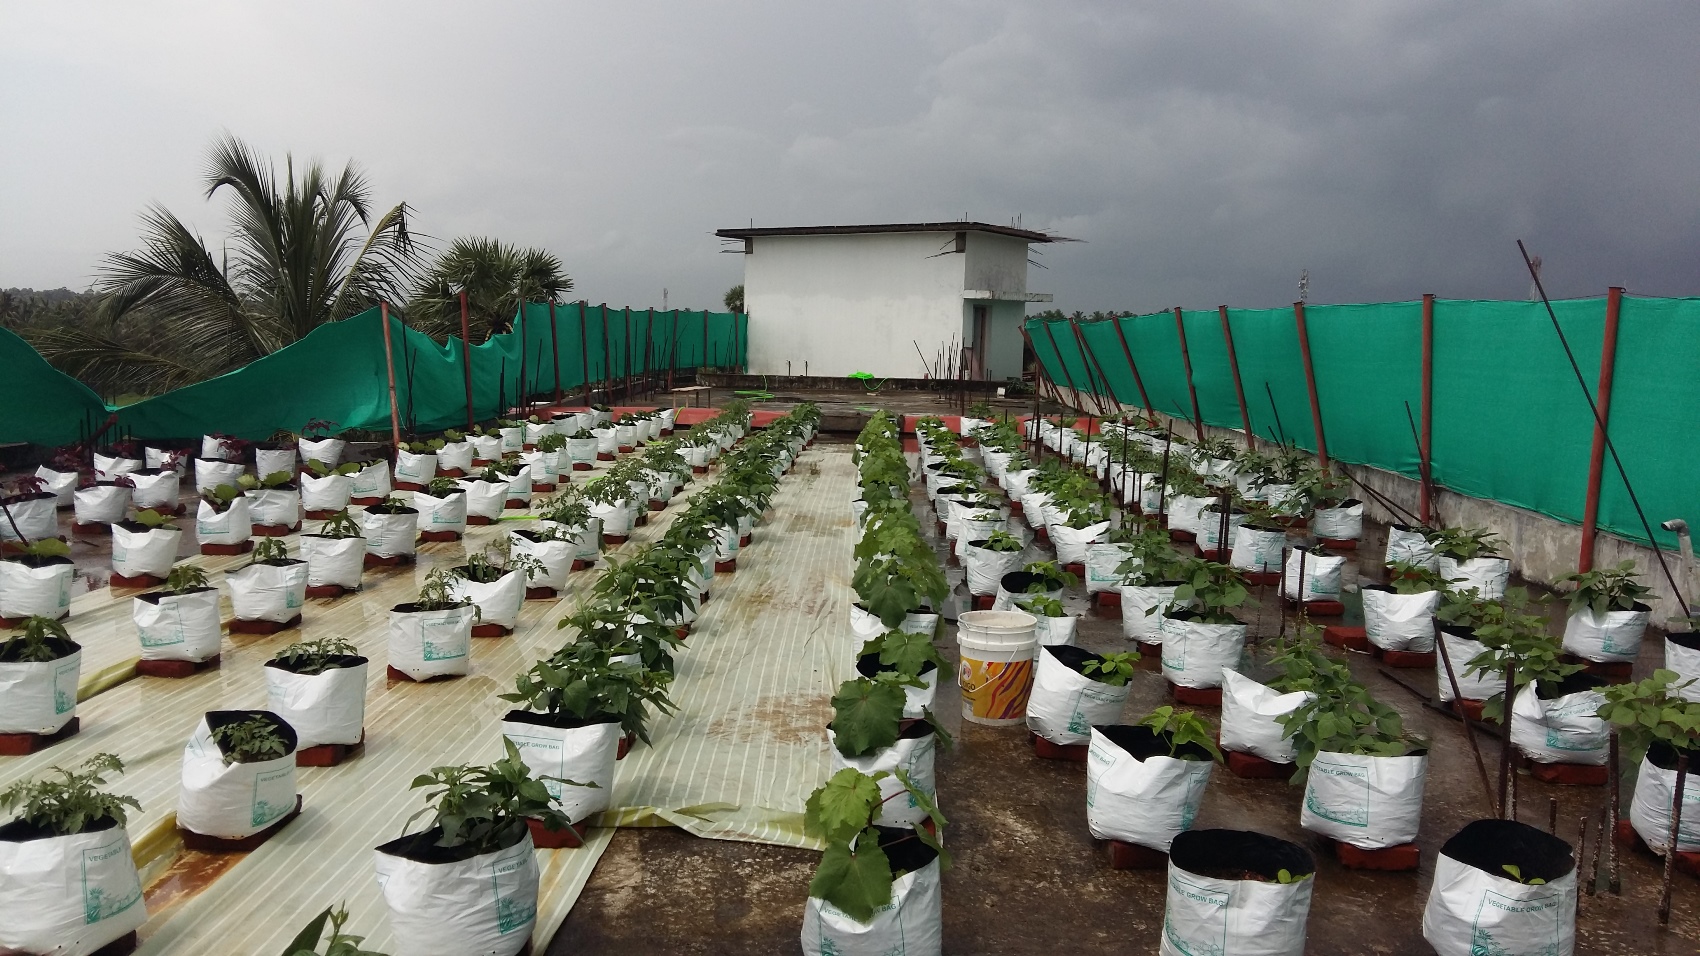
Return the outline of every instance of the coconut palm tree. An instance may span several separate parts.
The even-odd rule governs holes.
[[[488,237],[465,237],[454,240],[424,274],[407,308],[408,322],[439,340],[460,335],[460,292],[466,292],[469,327],[475,342],[511,330],[521,302],[554,301],[574,287],[557,256],[537,248],[521,249]]]
[[[167,209],[154,205],[143,214],[142,248],[106,257],[95,287],[102,296],[102,326],[52,330],[33,337],[34,344],[61,369],[93,381],[122,381],[127,391],[160,392],[234,369],[302,338],[321,325],[350,317],[384,300],[394,301],[411,285],[419,263],[418,250],[408,228],[409,209],[403,202],[374,217],[369,181],[353,162],[333,174],[316,160],[297,172],[288,155],[281,183],[271,163],[228,134],[214,144],[205,178],[207,199],[222,193],[230,197],[230,233],[221,255],[216,258],[197,233]]]

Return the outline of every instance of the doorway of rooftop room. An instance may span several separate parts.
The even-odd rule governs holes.
[[[972,334],[970,348],[970,356],[969,377],[976,380],[984,380],[986,376],[986,357],[989,325],[989,307],[984,305],[974,305],[972,313]]]

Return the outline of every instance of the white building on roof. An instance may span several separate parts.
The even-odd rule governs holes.
[[[1020,377],[1024,350],[1021,328],[1028,302],[1051,302],[1051,295],[1027,292],[1030,244],[1069,241],[1039,232],[975,222],[946,222],[872,225],[721,229],[717,236],[742,242],[745,256],[744,302],[749,324],[748,369],[753,374],[841,377],[864,371],[880,378],[954,377],[954,370],[966,366],[969,378],[999,380]]]

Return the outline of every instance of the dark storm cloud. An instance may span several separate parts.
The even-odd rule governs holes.
[[[1069,309],[1285,305],[1308,267],[1315,301],[1393,300],[1419,295],[1521,297],[1527,289],[1511,240],[1524,237],[1543,258],[1556,294],[1597,294],[1613,283],[1647,294],[1693,294],[1700,239],[1700,73],[1694,66],[1700,6],[1687,2],[1331,3],[971,2],[571,3],[3,4],[0,23],[0,285],[86,285],[102,253],[134,242],[136,211],[156,198],[198,224],[216,249],[223,217],[199,196],[195,178],[213,134],[227,128],[274,155],[354,157],[368,167],[382,204],[407,199],[432,236],[487,233],[556,250],[593,300],[638,305],[711,305],[740,275],[740,257],[719,254],[715,227],[950,218],[1014,220],[1089,241],[1048,248],[1030,283]]]

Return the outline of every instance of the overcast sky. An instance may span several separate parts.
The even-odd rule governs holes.
[[[477,233],[554,250],[591,301],[636,306],[712,307],[741,276],[742,257],[721,254],[715,228],[956,219],[1013,222],[1087,241],[1047,247],[1028,284],[1068,310],[1284,305],[1295,299],[1300,269],[1310,269],[1312,302],[1527,295],[1513,239],[1529,242],[1555,295],[1597,295],[1614,283],[1646,295],[1700,295],[1700,2],[1603,2],[1169,2],[1029,0],[460,2],[0,2],[0,286],[88,287],[103,254],[133,246],[142,207],[157,200],[193,224],[216,251],[225,228],[221,202],[203,199],[199,179],[213,137],[227,129],[268,155],[363,163],[382,207],[404,200],[416,209],[416,229],[440,240]]]

